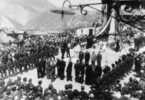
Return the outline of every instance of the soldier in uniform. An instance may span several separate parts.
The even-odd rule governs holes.
[[[40,61],[41,70],[41,74],[43,78],[45,75],[45,60],[42,56],[41,58],[41,63]]]
[[[135,70],[139,75],[141,68],[141,57],[137,56],[136,58],[135,56]]]
[[[36,66],[37,70],[38,78],[41,78],[42,74],[41,76],[41,69],[40,62],[41,60],[40,57],[38,61],[36,61]]]
[[[61,48],[62,59],[63,59],[66,51],[67,45],[67,43],[65,42],[63,42]]]
[[[91,68],[92,66],[91,70],[92,69],[91,77],[92,76],[91,80],[91,84],[95,84],[96,83],[98,78],[100,78],[100,77],[102,73],[102,68],[99,66],[94,65],[96,64],[92,64]]]
[[[120,49],[120,41],[118,40],[117,39],[115,51],[116,49],[117,53]]]
[[[51,83],[44,91],[44,96],[48,96],[48,95],[52,94],[53,85]]]
[[[78,70],[79,72],[79,78],[78,82],[82,84],[84,81],[85,68],[85,63],[81,62],[83,63],[80,62]]]
[[[18,89],[20,89],[22,86],[21,77],[17,77],[17,81],[16,79],[15,84],[16,84]]]
[[[43,94],[42,81],[39,81],[38,84],[39,85],[35,88],[37,89],[36,93],[36,97],[41,99]]]
[[[23,70],[23,61],[22,56],[17,62],[19,70],[19,72],[22,72]]]
[[[97,57],[96,53],[95,52],[95,47],[94,45],[94,50],[91,55],[91,63],[94,64],[96,63]]]
[[[27,88],[27,78],[25,76],[23,79],[22,85],[22,89],[26,90]]]
[[[46,61],[45,66],[47,78],[50,79],[50,68],[51,70],[50,65],[50,60],[51,62],[50,58],[47,58]]]
[[[55,58],[52,57],[52,60],[50,62],[50,73],[49,71],[50,75],[50,78],[52,82],[56,79],[56,74],[55,70],[56,66],[56,62]]]
[[[73,100],[73,94],[72,87],[73,89],[72,84],[67,84],[69,85],[65,85],[65,93],[68,97],[68,100]]]
[[[86,75],[85,82],[87,85],[91,85],[92,81],[91,83],[92,75],[91,77],[92,73],[92,69],[91,66],[92,65],[86,64]]]
[[[6,64],[2,64],[1,66],[2,74],[3,77],[7,77],[7,65]]]
[[[32,82],[32,79],[29,79],[28,82],[26,90],[28,99],[30,100],[34,100],[35,97],[34,94],[36,91],[34,91],[35,89],[33,88],[35,88]]]
[[[61,60],[60,63],[60,78],[62,81],[65,77],[64,73],[66,65],[66,62],[63,60]]]
[[[97,65],[100,66],[101,66],[102,58],[102,54],[99,52],[97,55]]]
[[[78,59],[75,65],[74,64],[75,72],[75,81],[78,82],[79,82],[79,78],[80,66],[80,61]]]
[[[85,64],[89,64],[90,58],[90,54],[87,50],[85,53]]]
[[[84,91],[85,89],[85,87],[83,86],[81,86],[80,96],[80,100],[88,100],[88,94]]]
[[[27,88],[28,93],[29,92],[33,90],[34,88],[34,86],[32,82],[32,79],[29,79],[28,81]]]
[[[1,78],[5,77],[6,75],[6,70],[4,64],[1,64],[0,67]]]
[[[7,69],[9,73],[9,75],[13,75],[14,73],[14,68],[12,62],[11,63],[10,59],[6,65],[8,69]]]
[[[57,64],[56,62],[57,70],[57,76],[59,79],[61,75],[60,68],[61,60],[59,59],[57,59]]]
[[[71,45],[69,41],[67,44],[66,53],[67,51],[67,57],[70,57],[70,51]]]
[[[39,59],[38,70],[38,78],[41,78],[45,76],[45,60],[42,58]]]
[[[87,44],[86,48],[88,49],[92,47],[93,45],[93,32],[92,34],[93,30],[89,30],[89,35],[87,37]]]
[[[68,64],[66,72],[67,74],[67,81],[72,81],[72,68],[73,64],[71,60],[72,59],[70,59]]]
[[[80,62],[82,62],[84,58],[84,54],[82,50],[79,52],[79,58]]]

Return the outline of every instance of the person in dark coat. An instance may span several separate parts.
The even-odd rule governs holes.
[[[46,73],[45,72],[45,65],[46,63],[44,59],[42,58],[41,62],[40,63],[41,69],[41,73],[42,77],[44,77]]]
[[[100,78],[102,74],[102,68],[99,66],[94,65],[96,64],[92,64],[92,70],[91,77],[92,75],[91,82],[92,84],[96,84],[98,78]]]
[[[27,92],[29,92],[33,90],[34,88],[34,86],[32,82],[32,79],[29,79],[27,86]]]
[[[100,78],[102,74],[102,70],[101,66],[96,66],[96,70],[95,68],[97,79],[99,76]]]
[[[21,87],[22,89],[26,90],[27,88],[27,79],[28,78],[24,77],[23,80]]]
[[[60,63],[60,70],[59,68],[60,72],[60,78],[62,81],[65,77],[64,73],[66,64],[67,63],[63,60],[61,60]]]
[[[67,53],[67,57],[68,57],[72,56],[70,54],[70,52],[71,45],[68,40],[66,51]]]
[[[109,66],[105,66],[104,71],[103,69],[104,74],[106,74],[110,72],[111,70]]]
[[[59,59],[57,59],[56,68],[57,66],[57,77],[60,78],[61,74],[60,70],[61,60]]]
[[[90,53],[87,51],[86,50],[85,57],[85,64],[89,64],[90,58]]]
[[[71,58],[68,64],[66,72],[67,74],[67,81],[72,81],[72,68],[73,64],[71,60]]]
[[[78,78],[79,76],[78,82],[82,84],[84,82],[84,78],[85,68],[85,64],[80,62],[79,65],[78,72],[79,70],[79,75]]]
[[[80,96],[80,100],[88,100],[88,94],[84,91],[85,89],[85,87],[83,86],[81,86]]]
[[[120,49],[120,41],[118,39],[116,42],[116,46],[115,50],[118,52]]]
[[[86,64],[86,75],[85,82],[87,85],[91,85],[92,81],[91,83],[92,75],[91,77],[92,73],[92,69],[91,66],[92,65]]]
[[[79,54],[79,58],[80,62],[82,62],[84,58],[84,54],[83,51],[80,51]]]
[[[36,92],[37,95],[35,96],[38,98],[42,98],[43,90],[42,85],[42,81],[40,81],[39,80],[38,85],[36,88],[37,91]]]
[[[141,59],[138,55],[136,58],[135,56],[135,71],[138,73],[140,73],[141,67]]]
[[[79,77],[80,67],[80,61],[78,59],[75,65],[74,64],[75,74],[75,81],[78,82],[79,81]]]
[[[64,58],[65,50],[64,46],[62,44],[61,49],[61,58],[63,59]]]
[[[67,42],[65,40],[62,44],[61,48],[62,58],[63,60],[66,50],[67,52]]]
[[[88,49],[92,47],[93,45],[93,32],[92,34],[93,30],[90,30],[89,35],[87,37],[87,43],[86,48]]]
[[[36,65],[38,78],[41,78],[42,77],[41,73],[42,75],[41,70],[41,63],[40,65],[41,60],[40,58],[37,62],[36,60]]]
[[[100,66],[101,66],[102,58],[102,54],[99,52],[97,55],[97,65]]]
[[[72,84],[67,84],[69,85],[65,85],[65,93],[68,97],[68,100],[73,100],[73,93],[72,88],[73,88]]]

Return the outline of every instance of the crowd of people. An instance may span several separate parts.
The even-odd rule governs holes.
[[[36,86],[31,82],[34,80],[25,78],[21,79],[21,77],[18,77],[15,81],[9,80],[6,84],[5,82],[1,80],[0,85],[0,100],[95,100],[94,97],[93,93],[92,95],[93,88],[91,89],[89,93],[85,92],[85,87],[83,86],[79,87],[82,89],[79,91],[77,89],[73,89],[73,85],[71,84],[66,84],[64,90],[57,91],[51,83],[48,87],[49,88],[43,89],[42,86],[42,81],[39,81],[37,86]]]
[[[36,68],[37,64],[38,61],[39,63],[41,59],[41,62],[43,59],[47,60],[45,59],[49,60],[49,58],[53,57],[56,55],[58,55],[58,51],[61,46],[62,43],[67,40],[71,38],[70,34],[69,36],[68,36],[61,34],[62,35],[56,34],[58,35],[44,36],[27,36],[29,35],[23,36],[23,38],[22,39],[16,38],[16,40],[9,45],[9,49],[4,51],[2,51],[1,61],[0,68],[1,68],[0,75],[1,78],[5,78],[15,74],[23,72],[33,68]]]
[[[89,59],[89,61],[88,62],[88,58],[90,54],[87,52],[83,54],[81,50],[78,60],[75,64],[70,60],[67,66],[66,63],[63,59],[58,59],[55,63],[55,58],[51,58],[46,60],[49,61],[47,62],[52,61],[53,68],[55,68],[53,64],[56,64],[57,72],[58,70],[57,75],[54,69],[48,69],[48,72],[43,75],[47,75],[48,78],[52,79],[52,81],[55,80],[56,76],[63,80],[65,78],[64,71],[65,67],[67,67],[66,73],[67,77],[66,75],[67,80],[72,81],[72,68],[74,65],[75,71],[75,81],[81,83],[85,82],[86,84],[91,85],[91,89],[88,94],[87,92],[86,94],[85,90],[83,86],[81,86],[81,92],[76,89],[73,90],[73,88],[72,84],[69,84],[65,85],[65,90],[57,91],[51,83],[48,88],[44,89],[42,87],[42,81],[39,81],[37,86],[33,86],[32,79],[23,78],[22,80],[19,76],[15,81],[8,80],[7,84],[2,81],[1,84],[1,96],[0,96],[2,100],[11,100],[12,98],[15,100],[47,100],[51,99],[56,100],[97,100],[95,99],[104,100],[112,100],[112,99],[111,95],[107,94],[105,90],[111,88],[109,87],[113,85],[113,83],[116,84],[116,80],[119,85],[118,79],[124,75],[132,66],[130,66],[132,61],[131,59],[132,55],[128,54],[129,55],[123,55],[122,58],[115,62],[115,64],[112,64],[112,69],[108,66],[103,69],[98,65],[99,63],[101,67],[101,60],[96,61],[98,60]],[[101,58],[101,54],[99,54],[97,58]],[[86,53],[88,53],[87,56],[87,60],[85,57]],[[94,63],[97,64],[95,63],[99,62],[95,67]],[[130,65],[128,66],[124,66],[125,64]],[[42,70],[47,70],[47,69],[43,69],[41,65]],[[84,58],[81,58],[82,56],[84,54]],[[44,64],[44,60],[43,62],[41,58],[42,63]],[[84,75],[85,76],[87,77],[85,79]],[[40,63],[41,62],[37,63],[40,64]]]
[[[114,84],[112,88],[113,90],[121,93],[121,95],[130,95],[130,98],[136,98],[138,100],[144,100],[145,98],[145,94],[144,96],[145,90],[145,73],[144,75],[145,68],[144,70],[145,66],[144,65],[145,53],[138,53],[140,54],[135,54],[134,61],[134,67],[132,71],[136,74],[134,75],[129,77],[129,78],[128,82],[125,82],[122,86],[119,80]]]
[[[123,78],[125,74],[129,72],[132,68],[134,62],[135,66],[135,71],[140,74],[141,68],[141,55],[136,56],[134,53],[130,53],[123,55],[120,59],[110,66],[106,65],[103,69],[102,62],[102,55],[100,51],[96,53],[96,47],[92,44],[94,44],[94,38],[92,34],[89,34],[85,40],[87,41],[86,47],[87,51],[80,50],[76,62],[72,61],[70,49],[72,48],[72,42],[69,36],[65,36],[59,39],[60,41],[57,40],[55,36],[49,36],[54,38],[52,39],[46,38],[27,38],[23,40],[24,43],[18,45],[18,50],[12,53],[11,51],[7,52],[3,54],[2,61],[0,67],[1,68],[0,73],[0,77],[3,79],[12,75],[16,75],[17,73],[21,73],[29,70],[35,68],[37,69],[38,79],[44,78],[46,76],[53,83],[58,77],[62,80],[66,79],[68,81],[73,81],[73,78],[77,83],[88,85],[92,87],[89,93],[85,93],[83,85],[81,88],[81,91],[73,90],[73,86],[70,84],[65,86],[65,90],[57,91],[51,83],[48,88],[44,90],[42,87],[42,81],[38,81],[38,86],[34,86],[31,79],[24,78],[23,81],[20,77],[14,82],[9,81],[8,83],[1,82],[0,86],[1,98],[3,100],[8,100],[12,98],[15,100],[53,100],[113,100],[110,93],[113,88],[118,89],[116,90],[122,91],[122,87],[120,87],[119,79]],[[56,58],[55,55],[58,55],[58,48],[61,52],[61,58]],[[89,53],[88,49],[93,47],[94,51]],[[69,59],[68,63],[65,59],[66,54]],[[72,73],[73,68],[75,73]]]

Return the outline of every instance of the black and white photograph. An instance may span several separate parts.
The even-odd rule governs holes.
[[[145,100],[145,0],[0,0],[0,100]]]

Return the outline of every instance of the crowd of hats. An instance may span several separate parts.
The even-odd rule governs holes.
[[[19,67],[22,67],[26,65],[24,64],[30,65],[35,64],[35,63],[39,58],[50,57],[54,56],[58,54],[58,45],[56,44],[52,44],[48,41],[43,38],[39,38],[41,37],[37,38],[27,39],[23,40],[24,42],[22,46],[21,44],[20,48],[18,47],[16,48],[15,52],[11,52],[11,51],[10,49],[7,53],[7,51],[4,52],[2,56],[2,64],[0,66],[1,70],[2,69],[1,73],[5,74],[7,70],[11,72],[12,71],[13,73],[14,69],[19,69]],[[13,57],[12,54],[12,53],[14,53]],[[27,45],[25,44],[28,43]]]
[[[139,55],[135,57],[138,57],[136,58],[141,57],[141,59],[139,59],[141,64],[142,65],[140,70],[138,71],[134,70],[136,74],[135,73],[134,77],[130,77],[129,80],[129,82],[125,83],[124,86],[122,86],[120,85],[118,90],[115,91],[119,91],[121,94],[122,95],[129,95],[130,97],[137,98],[140,100],[144,100],[145,98],[145,94],[144,96],[145,90],[145,79],[144,81],[145,77],[145,73],[144,75],[145,69],[143,63],[144,63],[145,55],[144,55],[145,53],[140,53],[142,54],[137,54]],[[139,67],[138,65],[137,67]]]
[[[119,59],[119,60],[114,63],[116,64],[112,64],[112,70],[107,67],[104,69],[105,73],[102,77],[103,78],[98,79],[98,81],[92,86],[94,89],[95,98],[99,98],[97,99],[101,100],[101,98],[105,98],[102,100],[112,100],[112,90],[116,91],[115,90],[115,87],[117,91],[118,90],[120,89],[119,85],[119,81],[125,77],[125,75],[131,71],[133,64],[133,56],[134,58],[133,54],[129,53],[130,54],[124,55]],[[105,70],[106,68],[106,72]],[[108,99],[105,99],[106,98]]]
[[[116,84],[116,81],[123,78],[125,74],[126,74],[130,71],[131,71],[133,64],[133,55],[129,54],[125,55],[123,55],[121,59],[119,59],[116,63],[117,66],[115,68],[114,67],[112,71],[104,75],[100,82],[101,82],[101,86],[102,84],[101,88],[107,89],[111,88],[109,87],[114,84],[115,82]]]
[[[28,79],[24,77],[22,80],[21,77],[18,77],[15,81],[9,80],[6,84],[4,81],[0,81],[0,100],[95,100],[93,92],[93,87],[88,93],[84,91],[85,89],[85,87],[83,86],[79,87],[82,89],[80,91],[76,89],[73,89],[73,85],[71,84],[66,84],[65,86],[65,90],[63,90],[57,91],[52,84],[49,84],[48,88],[45,89],[45,91],[42,87],[42,81],[39,81],[37,86],[33,85],[32,83],[32,79]]]
[[[13,47],[7,51],[4,51],[3,55],[2,56],[2,65],[1,63],[0,67],[2,70],[3,68],[2,73],[5,74],[7,69],[9,69],[9,71],[13,72],[13,68],[19,68],[21,66],[25,66],[25,64],[30,65],[31,65],[35,64],[36,60],[40,59],[38,58],[51,57],[57,55],[58,55],[58,53],[59,49],[63,42],[71,42],[72,49],[77,43],[78,45],[78,41],[82,40],[81,39],[72,34],[66,33],[62,33],[64,34],[51,34],[44,36],[32,36],[26,35],[22,40],[18,40],[17,39],[18,43],[13,42],[18,46],[15,48],[13,48]],[[13,51],[14,55],[12,56],[11,51]],[[10,44],[13,45],[13,44],[14,43]]]

